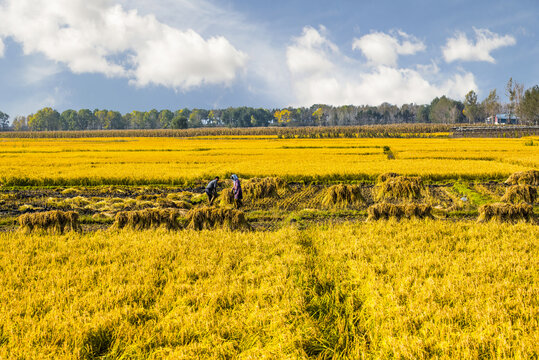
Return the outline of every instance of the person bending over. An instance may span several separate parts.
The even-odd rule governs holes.
[[[218,175],[215,179],[209,182],[205,189],[209,202],[210,205],[212,205],[214,201],[218,194],[217,193],[217,187],[219,179]]]

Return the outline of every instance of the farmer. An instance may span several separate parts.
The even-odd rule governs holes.
[[[218,175],[217,177],[216,175],[215,179],[209,182],[205,189],[209,202],[210,205],[212,205],[214,200],[217,196],[217,187],[219,179]]]
[[[233,188],[234,199],[235,205],[236,208],[240,208],[242,205],[242,198],[243,198],[241,185],[239,179],[234,173],[231,177],[234,183]]]

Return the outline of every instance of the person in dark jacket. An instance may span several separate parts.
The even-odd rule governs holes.
[[[212,205],[214,201],[218,194],[217,193],[217,187],[219,179],[218,175],[215,179],[209,182],[205,189],[205,191],[209,201],[209,204]]]
[[[243,197],[241,185],[239,179],[234,173],[231,177],[234,183],[233,188],[235,207],[239,209],[242,205],[242,199]]]

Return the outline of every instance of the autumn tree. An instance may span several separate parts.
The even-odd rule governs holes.
[[[166,129],[171,127],[171,122],[174,117],[174,113],[171,112],[173,111],[167,110],[163,110],[159,112],[158,120],[161,128]]]
[[[28,130],[27,119],[25,116],[16,116],[13,121],[12,128],[13,126],[13,130],[18,131],[26,131]]]
[[[506,86],[506,94],[509,100],[507,107],[510,120],[514,114],[521,116],[520,105],[524,94],[523,90],[524,88],[523,84],[518,83],[511,78],[510,78]]]
[[[49,107],[47,107],[40,110],[36,113],[28,116],[28,125],[31,130],[38,131],[54,131],[60,129],[60,114],[55,110]]]
[[[521,104],[521,111],[523,119],[526,123],[535,125],[539,124],[539,86],[537,84],[531,88],[527,90],[524,94]]]
[[[470,123],[473,123],[480,119],[481,113],[481,108],[477,101],[477,94],[472,90],[467,93],[465,97],[463,114],[464,114]]]
[[[497,94],[496,89],[494,89],[490,91],[489,95],[485,98],[481,104],[486,116],[488,117],[492,117],[492,118],[501,111],[501,106],[499,97]]]
[[[0,130],[3,131],[8,130],[9,128],[9,115],[1,111],[0,112]]]
[[[319,106],[312,114],[312,115],[316,120],[317,124],[321,126],[322,124],[322,120],[321,122],[322,117],[324,114],[323,109],[320,107]]]

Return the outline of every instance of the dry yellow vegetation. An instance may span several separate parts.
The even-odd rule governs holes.
[[[539,354],[539,274],[538,265],[539,227],[526,223],[512,224],[413,220],[401,222],[385,221],[359,224],[323,225],[301,230],[291,226],[272,232],[132,230],[71,233],[65,235],[0,233],[0,358],[5,359],[221,359],[394,358],[405,359],[536,358]]]
[[[525,146],[525,139],[439,139],[435,138],[393,139],[386,138],[364,139],[291,139],[265,138],[244,136],[240,138],[114,138],[61,139],[0,139],[0,163],[1,183],[8,185],[88,185],[111,184],[183,184],[202,178],[211,178],[216,175],[225,176],[234,172],[243,177],[279,176],[283,178],[299,180],[346,180],[373,179],[379,174],[392,171],[405,175],[419,175],[432,180],[454,178],[479,178],[502,179],[517,171],[523,171],[539,167],[539,146]],[[389,147],[396,158],[391,161],[384,151],[384,147]]]

